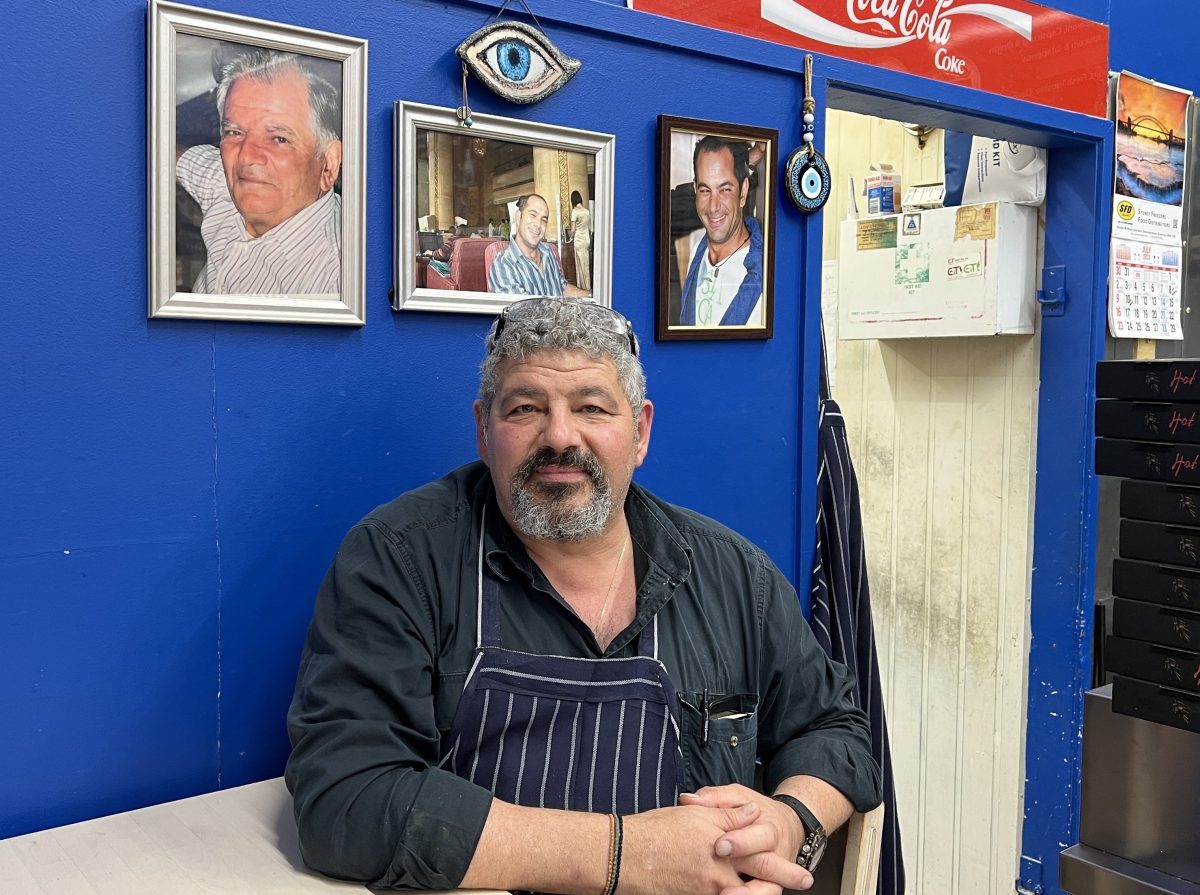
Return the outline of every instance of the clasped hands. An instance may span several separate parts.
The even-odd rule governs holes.
[[[619,892],[663,892],[716,893],[720,895],[780,895],[784,889],[807,890],[813,883],[812,875],[794,861],[804,835],[798,819],[792,809],[748,787],[732,784],[681,794],[679,806],[626,817],[625,868]]]

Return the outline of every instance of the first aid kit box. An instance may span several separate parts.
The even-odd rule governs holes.
[[[838,266],[839,337],[843,339],[872,339],[1029,334],[1035,331],[1037,210],[1029,206],[993,202],[847,220],[841,224]]]

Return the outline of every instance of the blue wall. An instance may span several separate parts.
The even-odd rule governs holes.
[[[1196,6],[1188,0],[1168,0],[1154,4],[1153,14],[1147,14],[1147,4],[1134,0],[1112,0],[1110,44],[1110,68],[1115,71],[1127,70],[1161,82],[1200,93],[1200,69],[1195,56],[1197,29],[1195,25]]]
[[[305,0],[238,0],[205,6],[369,38],[367,326],[361,329],[146,320],[146,9],[141,0],[100,0],[79,23],[52,4],[23,4],[10,12],[11,41],[4,63],[4,109],[21,134],[2,218],[6,244],[0,447],[0,693],[0,838],[276,775],[288,752],[282,721],[315,589],[344,531],[373,506],[474,456],[469,410],[487,317],[390,311],[387,298],[392,266],[392,100],[403,99],[454,106],[460,83],[452,47],[489,17],[497,4],[364,0],[348,7]],[[651,395],[659,405],[650,457],[639,479],[665,497],[711,513],[760,543],[793,578],[806,575],[810,486],[798,487],[798,467],[810,469],[814,371],[814,318],[803,316],[804,292],[817,284],[819,243],[785,201],[778,204],[775,338],[769,342],[653,343],[656,116],[661,113],[779,127],[783,150],[798,143],[799,53],[771,50],[772,65],[739,65],[752,42],[658,20],[590,0],[541,0],[536,9],[558,44],[586,65],[563,92],[532,108],[511,107],[475,86],[471,101],[477,110],[617,134],[615,303],[643,333]],[[1106,22],[1108,0],[1058,0],[1063,10]],[[970,91],[947,92],[956,101],[987,102]],[[1020,119],[1022,107],[1007,100],[1002,112]],[[852,82],[864,67],[843,66]]]
[[[487,6],[372,0],[352,6],[257,0],[219,6],[241,13],[369,38],[367,324],[364,329],[146,320],[145,4],[136,0],[106,0],[73,25],[54,4],[22,4],[12,27],[26,37],[6,54],[6,116],[31,128],[27,159],[5,202],[6,262],[0,497],[5,519],[0,552],[0,712],[7,730],[0,738],[0,837],[279,774],[287,752],[283,718],[315,589],[344,531],[372,507],[475,456],[470,408],[487,317],[390,311],[393,99],[457,105],[459,82],[453,47],[493,13]],[[798,135],[785,130],[798,103],[794,77],[682,52],[619,42],[596,30],[546,24],[559,44],[586,64],[569,88],[534,108],[510,107],[476,84],[471,97],[476,110],[612,132],[617,135],[615,303],[643,333],[651,396],[659,402],[651,454],[640,480],[665,496],[713,513],[762,544],[789,574],[796,571],[799,314],[799,216],[779,208],[776,335],[772,341],[655,344],[653,340],[656,114],[708,117],[718,108],[738,122],[785,127],[782,144],[795,145]],[[579,10],[636,22],[641,14],[579,2]],[[721,86],[702,95],[692,88],[702,80]]]

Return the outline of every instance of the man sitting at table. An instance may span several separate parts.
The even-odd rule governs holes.
[[[320,590],[287,723],[294,749],[287,768],[305,862],[320,872],[385,888],[491,888],[589,895],[779,895],[782,888],[808,889],[827,831],[880,802],[880,785],[865,715],[853,705],[851,672],[826,657],[804,619],[794,589],[761,550],[713,520],[663,501],[630,480],[648,452],[653,414],[632,328],[618,313],[591,303],[537,297],[510,304],[490,331],[474,413],[481,459],[375,510],[348,534]],[[757,759],[768,796],[753,789]]]

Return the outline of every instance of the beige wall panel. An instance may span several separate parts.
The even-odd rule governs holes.
[[[896,554],[896,535],[897,435],[895,403],[892,398],[892,389],[900,372],[895,353],[879,351],[878,343],[857,342],[852,350],[859,352],[861,359],[861,390],[855,411],[861,411],[849,430],[861,434],[853,454],[861,468],[860,487],[869,487],[872,493],[863,500],[875,509],[869,523],[874,562],[889,570],[888,576],[872,588],[873,614],[890,633],[896,622],[896,593],[894,568],[904,558]],[[879,660],[883,668],[893,669],[896,660],[891,637],[879,640]],[[889,681],[893,676],[885,670],[881,676]]]
[[[881,568],[875,566],[872,535],[867,536],[869,570],[873,580],[883,585],[891,578],[895,594],[891,673],[884,686],[893,739],[905,744],[899,749],[893,746],[897,799],[904,835],[906,867],[914,881],[911,891],[918,892],[922,873],[917,850],[929,834],[925,825],[930,816],[920,808],[924,803],[925,766],[922,759],[930,747],[931,732],[927,710],[927,651],[929,553],[931,513],[928,466],[933,448],[930,438],[933,409],[933,343],[922,341],[875,343],[893,361],[895,372],[892,394],[895,408],[894,445],[896,456],[891,493],[871,488],[872,500],[865,514],[873,520],[879,513],[874,504],[892,502],[898,523],[894,528],[893,566]],[[867,381],[864,387],[873,391],[878,387]]]
[[[875,626],[890,731],[910,893],[917,895],[952,892],[1009,894],[1017,872],[1022,804],[1038,359],[1037,338],[1010,338],[838,341],[834,394],[845,412],[852,455],[859,475]],[[826,149],[835,187],[824,214],[825,259],[837,258],[839,223],[850,205],[846,178],[853,175],[860,209],[865,211],[862,183],[872,161],[889,162],[900,170],[904,185],[937,181],[943,176],[941,132],[931,133],[923,147],[897,123],[831,110],[826,121]]]
[[[1025,737],[1028,699],[1029,605],[1032,583],[1034,488],[1038,418],[1040,339],[1036,337],[1011,340],[1012,359],[1008,475],[1006,498],[1008,510],[1005,520],[1005,590],[1001,595],[1000,641],[997,725],[993,735],[999,781],[1016,781],[1016,797],[996,802],[997,828],[1013,840],[1011,853],[997,851],[994,856],[993,880],[1011,876],[1018,863],[1021,824],[1024,813]],[[1000,792],[1000,783],[993,790]]]
[[[921,757],[921,812],[925,817],[925,834],[919,844],[923,891],[953,892],[958,840],[956,825],[959,810],[956,768],[956,736],[959,713],[959,638],[964,552],[965,467],[966,355],[950,340],[933,341],[933,366],[931,373],[930,449],[923,464],[901,473],[923,481],[928,490],[927,551],[925,670],[923,685],[928,743]]]
[[[995,790],[1001,779],[1005,744],[994,741],[1003,699],[1000,666],[1004,653],[1003,608],[1012,597],[1005,560],[1012,547],[997,533],[1007,528],[1004,522],[1011,506],[1007,499],[1009,479],[1013,423],[1013,349],[1016,339],[981,339],[972,341],[967,437],[970,490],[965,536],[967,561],[960,661],[961,670],[959,750],[957,758],[960,772],[957,891],[987,891],[994,869],[1015,880],[1017,873],[1018,824],[1012,814],[1013,801]],[[998,854],[1010,856],[1002,862]]]

